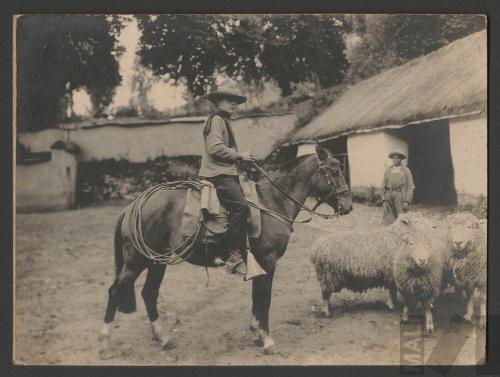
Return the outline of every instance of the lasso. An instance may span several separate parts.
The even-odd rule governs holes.
[[[138,252],[147,258],[159,264],[179,264],[183,262],[193,254],[195,250],[194,246],[200,236],[202,227],[197,227],[196,231],[174,249],[157,252],[149,247],[144,240],[142,229],[142,207],[152,195],[161,190],[169,190],[186,189],[191,188],[199,191],[202,184],[198,181],[179,181],[173,182],[162,183],[154,186],[141,193],[133,202],[129,219],[129,231],[133,245]]]

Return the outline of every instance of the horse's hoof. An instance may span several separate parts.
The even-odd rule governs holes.
[[[276,353],[276,348],[275,344],[273,344],[263,348],[263,353],[266,355],[272,355]]]
[[[253,341],[256,346],[261,347],[265,344],[264,343],[261,338],[258,334],[257,331],[251,333],[252,335]]]
[[[261,340],[258,336],[257,338],[254,338],[253,341],[255,345],[255,346],[259,347],[263,347],[264,343],[263,344],[262,338]]]
[[[162,349],[165,350],[170,350],[176,348],[177,346],[176,342],[172,340],[167,340],[167,341],[163,343]]]
[[[99,356],[101,360],[108,360],[113,358],[113,356],[112,352],[108,349],[101,349],[99,352]]]

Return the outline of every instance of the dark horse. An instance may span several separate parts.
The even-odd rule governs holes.
[[[292,219],[296,217],[306,199],[312,195],[322,199],[340,215],[348,214],[352,208],[351,194],[340,168],[340,162],[326,150],[316,144],[316,153],[295,159],[269,174],[270,178],[288,193],[292,200],[263,177],[257,179],[257,189],[261,203],[268,208]],[[115,233],[115,247],[116,279],[110,288],[103,328],[100,335],[102,344],[101,357],[106,358],[109,353],[110,324],[113,320],[117,309],[123,312],[131,312],[135,310],[134,282],[144,269],[148,270],[142,293],[154,336],[166,349],[174,345],[163,333],[158,319],[157,302],[159,288],[164,276],[166,265],[155,263],[142,255],[133,247],[129,230],[130,204],[120,215]],[[252,248],[255,258],[267,273],[252,280],[252,321],[250,328],[254,334],[256,342],[264,348],[264,352],[272,352],[275,348],[274,342],[269,333],[269,314],[273,277],[278,259],[284,254],[291,235],[290,227],[273,217],[262,212],[262,232],[260,237]],[[183,241],[180,227],[185,203],[186,192],[182,190],[162,190],[156,192],[144,205],[142,209],[143,238],[151,249],[159,251],[172,249]],[[186,261],[198,265],[205,265],[204,252],[192,254]]]

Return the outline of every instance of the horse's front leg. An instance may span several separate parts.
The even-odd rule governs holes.
[[[249,328],[253,331],[257,344],[263,347],[264,353],[269,354],[275,352],[275,345],[274,341],[269,334],[269,313],[271,301],[272,285],[277,258],[274,252],[260,262],[267,275],[256,277],[252,282],[252,297],[253,301],[252,310],[252,322]]]

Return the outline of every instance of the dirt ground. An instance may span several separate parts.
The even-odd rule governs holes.
[[[380,228],[381,208],[357,205],[350,215],[334,220],[314,219],[310,224],[296,225],[286,254],[279,262],[274,282],[270,321],[271,333],[277,345],[277,353],[265,356],[260,349],[254,346],[248,326],[250,320],[251,284],[226,274],[220,269],[209,269],[209,286],[205,287],[207,276],[204,268],[189,265],[169,266],[159,295],[159,310],[164,327],[169,329],[177,344],[176,349],[164,350],[152,340],[150,327],[140,293],[145,276],[141,275],[136,284],[138,310],[131,314],[118,313],[112,327],[111,341],[113,358],[104,361],[99,358],[98,334],[102,324],[108,289],[114,279],[113,231],[121,206],[95,207],[69,211],[17,215],[17,229],[15,263],[15,363],[24,364],[135,365],[293,365],[400,364],[401,357],[408,356],[401,334],[409,330],[399,324],[399,311],[390,311],[385,305],[386,291],[377,289],[359,295],[345,290],[333,295],[332,302],[335,308],[330,318],[321,318],[311,310],[321,304],[321,294],[310,258],[312,241],[327,232],[339,229]],[[464,310],[463,304],[451,295],[445,295],[436,304],[436,332],[423,338],[425,359],[429,363],[473,364],[483,357],[485,333],[453,316]],[[430,216],[442,217],[446,210],[424,209]]]

